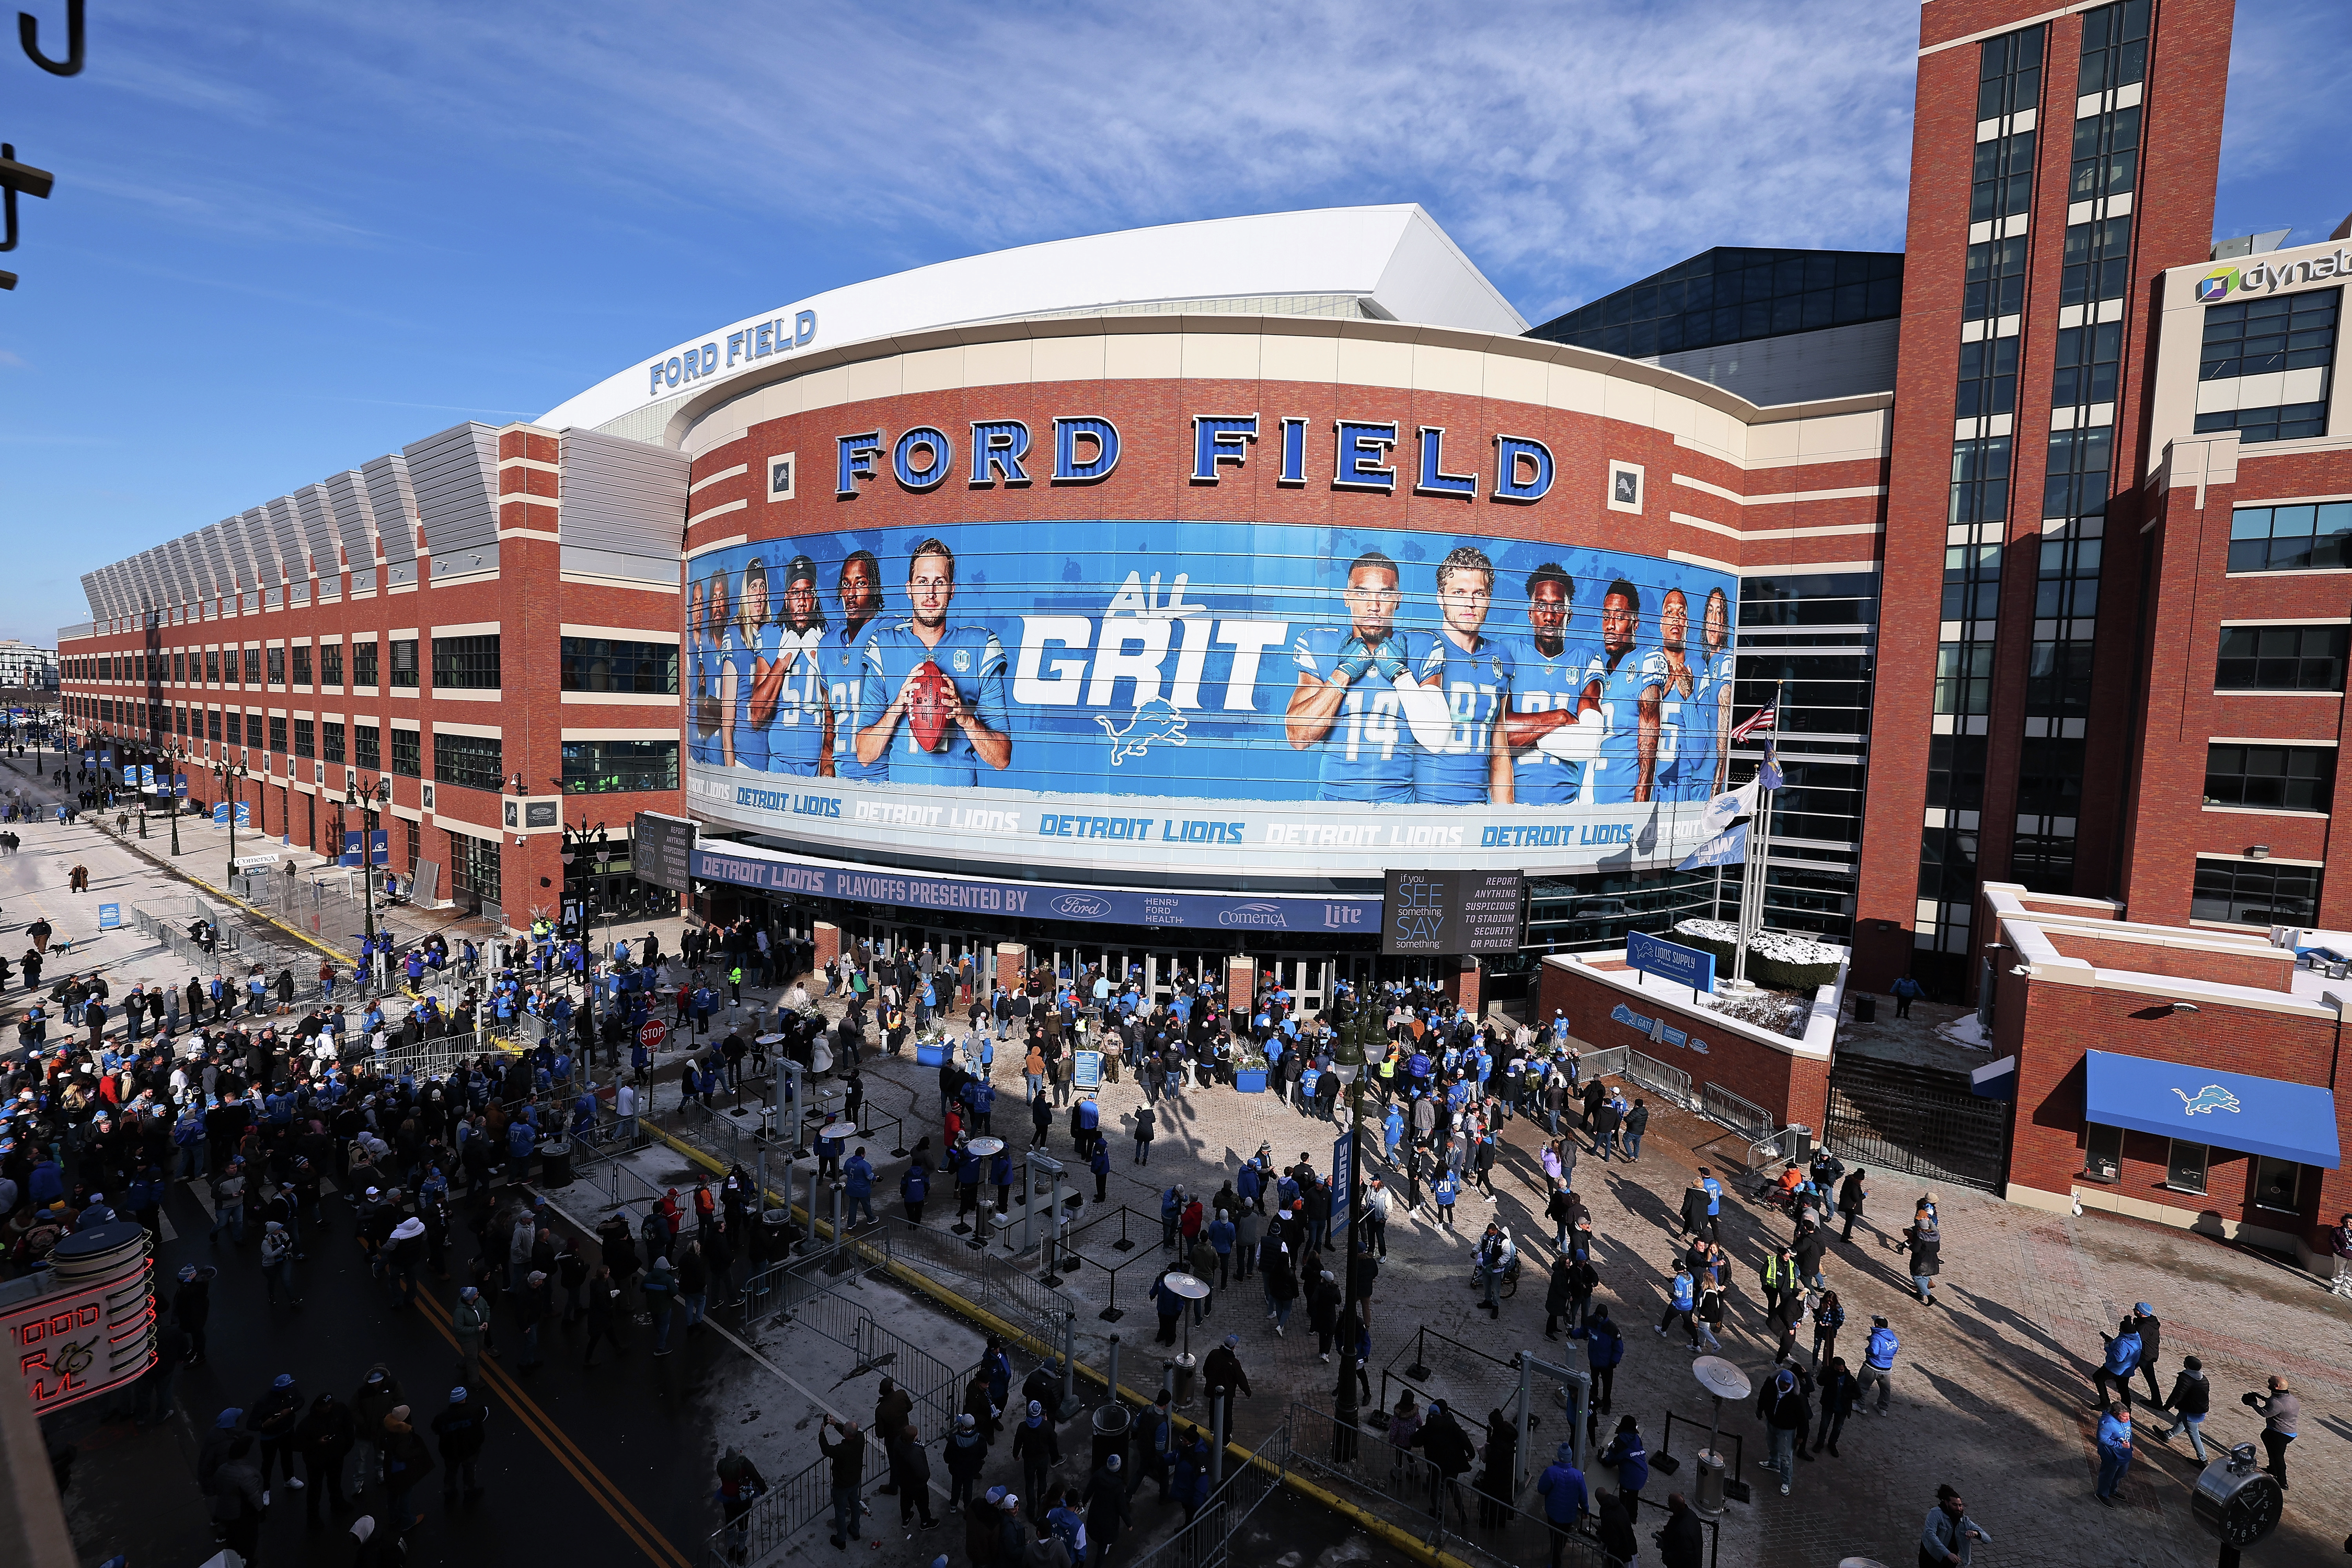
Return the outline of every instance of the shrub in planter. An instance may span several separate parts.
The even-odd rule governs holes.
[[[1748,975],[1751,982],[1771,989],[1809,993],[1835,980],[1845,956],[1843,949],[1785,932],[1758,932],[1748,943]],[[1738,937],[1737,926],[1727,922],[1690,920],[1675,928],[1674,940],[1716,956],[1719,981],[1732,973]]]

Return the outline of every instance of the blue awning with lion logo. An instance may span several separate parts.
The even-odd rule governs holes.
[[[2214,1068],[2094,1050],[2086,1053],[2086,1121],[2329,1169],[2341,1165],[2336,1117],[2332,1092],[2327,1089]]]

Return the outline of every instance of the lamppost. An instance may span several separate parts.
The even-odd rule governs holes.
[[[171,855],[175,858],[181,854],[181,848],[177,830],[177,820],[179,814],[177,781],[187,756],[183,747],[175,744],[169,752],[167,764],[172,770],[166,780],[166,798],[170,805],[171,838]]]
[[[562,844],[561,858],[566,868],[567,896],[575,873],[580,878],[578,939],[581,945],[580,980],[584,990],[589,967],[596,905],[593,877],[608,854],[608,832],[604,824],[599,821],[592,830],[585,814],[577,828],[568,824],[562,824]]]
[[[247,776],[247,771],[243,762],[230,763],[225,753],[222,760],[215,763],[212,770],[221,782],[226,805],[226,820],[229,834],[228,855],[228,885],[233,885],[236,875],[236,782]]]
[[[1341,1321],[1352,1325],[1360,1310],[1359,1258],[1363,1207],[1361,1116],[1365,1073],[1375,1040],[1385,1045],[1385,1019],[1375,1005],[1355,996],[1352,988],[1337,998],[1333,1009],[1339,1030],[1332,1061],[1346,1081],[1348,1101],[1349,1177],[1347,1258]],[[1335,1392],[1336,1441],[1347,1444],[1351,1457],[1359,1395],[1354,1342],[1340,1348],[1339,1382]]]
[[[381,774],[363,787],[359,784],[355,772],[346,792],[345,805],[360,810],[362,821],[361,853],[363,888],[365,950],[372,969],[377,963],[373,901],[374,861],[373,827],[378,803],[388,805],[391,791],[388,778]]]

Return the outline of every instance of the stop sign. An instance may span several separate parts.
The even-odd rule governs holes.
[[[643,1025],[638,1032],[638,1038],[641,1045],[649,1051],[659,1051],[669,1031],[668,1026],[656,1019],[650,1019]]]

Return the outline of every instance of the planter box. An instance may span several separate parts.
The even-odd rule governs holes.
[[[915,1046],[915,1056],[919,1066],[931,1068],[943,1066],[947,1058],[947,1047],[943,1045],[919,1045]]]
[[[1267,1086],[1267,1072],[1264,1069],[1240,1069],[1235,1073],[1234,1088],[1238,1093],[1264,1093]]]

